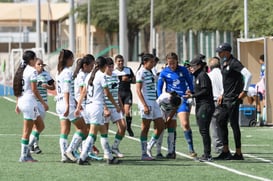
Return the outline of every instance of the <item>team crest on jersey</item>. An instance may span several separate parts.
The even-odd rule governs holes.
[[[199,79],[196,79],[196,84],[199,84]]]
[[[171,74],[169,72],[167,75],[168,78],[171,78]]]
[[[183,77],[183,73],[181,71],[179,74],[180,77]]]
[[[173,81],[173,86],[176,87],[180,84],[180,80],[178,79]]]

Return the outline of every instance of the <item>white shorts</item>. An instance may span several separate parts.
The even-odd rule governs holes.
[[[40,101],[37,101],[38,109],[40,115],[43,121],[45,118],[46,112],[44,108],[44,107]]]
[[[100,125],[104,125],[104,109],[103,104],[91,103],[86,105],[86,110],[88,114],[89,123],[92,124]]]
[[[86,104],[82,104],[82,108],[83,110],[81,112],[81,117],[85,120],[83,121],[87,124],[90,124],[90,118],[88,116],[88,112],[86,110]]]
[[[172,111],[162,111],[161,109],[162,116],[164,121],[166,121],[168,116],[169,116]],[[172,120],[176,120],[177,118],[177,114],[176,112],[172,118]]]
[[[115,108],[111,108],[110,110],[109,108],[110,114],[110,116],[106,117],[105,118],[105,123],[109,123],[111,120],[113,124],[114,123],[115,123],[119,120],[123,119],[123,115],[122,111],[118,112],[117,111]]]
[[[58,115],[60,120],[68,119],[69,120],[72,122],[76,120],[77,118],[77,116],[76,118],[74,114],[75,110],[75,105],[70,105],[69,108],[69,115],[66,117],[64,117],[64,113],[66,109],[66,107],[64,103],[65,102],[58,102],[57,100],[56,107],[56,112]]]
[[[152,120],[159,118],[162,118],[162,115],[161,110],[157,102],[155,101],[146,101],[147,106],[148,105],[150,112],[149,114],[144,114],[144,108],[142,104],[138,104],[138,107],[140,111],[140,114],[141,118]]]
[[[36,99],[32,96],[25,95],[18,98],[18,106],[20,110],[23,114],[24,120],[31,120],[35,121],[40,114],[39,115],[38,107]]]

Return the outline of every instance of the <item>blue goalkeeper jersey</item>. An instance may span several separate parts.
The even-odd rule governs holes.
[[[186,67],[180,66],[179,65],[175,71],[172,70],[168,67],[164,68],[161,72],[158,79],[157,91],[157,95],[159,96],[162,94],[162,90],[165,82],[165,91],[168,92],[175,91],[181,96],[183,96],[188,88],[191,92],[195,91],[193,89],[193,81]]]

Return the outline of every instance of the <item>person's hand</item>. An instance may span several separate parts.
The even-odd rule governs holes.
[[[46,112],[49,108],[48,106],[45,102],[43,105],[43,106]]]
[[[109,117],[111,113],[110,113],[109,109],[104,109],[104,115],[105,117]]]
[[[183,95],[183,98],[191,98],[192,96],[192,94],[190,90],[187,90],[185,93],[185,95]]]
[[[116,105],[116,109],[118,113],[122,110],[121,109],[119,105]]]
[[[19,113],[21,112],[18,106],[16,105],[15,111],[17,114],[21,114]]]
[[[76,117],[79,117],[80,116],[81,108],[79,108],[77,107],[74,113],[75,118]]]
[[[67,107],[65,112],[64,112],[63,116],[66,117],[69,115],[69,107]]]
[[[242,99],[246,97],[247,96],[247,92],[245,91],[243,91],[239,94],[238,99]]]
[[[148,106],[146,105],[144,105],[144,111],[143,109],[144,113],[145,114],[150,114],[150,111]]]
[[[223,96],[222,95],[218,97],[217,101],[217,105],[221,105],[223,100]]]

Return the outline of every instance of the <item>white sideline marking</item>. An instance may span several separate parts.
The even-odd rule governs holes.
[[[236,174],[239,175],[255,179],[263,181],[273,181],[269,179],[257,176],[248,174],[234,169],[211,162],[203,162],[203,163],[219,168]],[[270,160],[268,160],[251,155],[247,154],[243,154],[246,156],[252,158],[268,163],[273,164],[273,162]],[[186,154],[177,151],[176,154],[190,159],[194,159]],[[125,135],[126,138],[136,141],[140,142],[141,141],[137,138],[132,137]],[[14,100],[4,96],[4,98],[8,100],[8,101],[15,102]],[[47,112],[53,115],[58,116],[56,113],[49,111]],[[116,132],[112,130],[109,130],[110,133],[115,134]],[[162,147],[163,150],[167,150],[167,148],[166,147]],[[133,124],[135,125],[134,126],[139,127],[141,126],[137,125]],[[0,134],[0,135],[4,135],[5,134]],[[10,134],[13,135],[17,135],[15,134]]]

